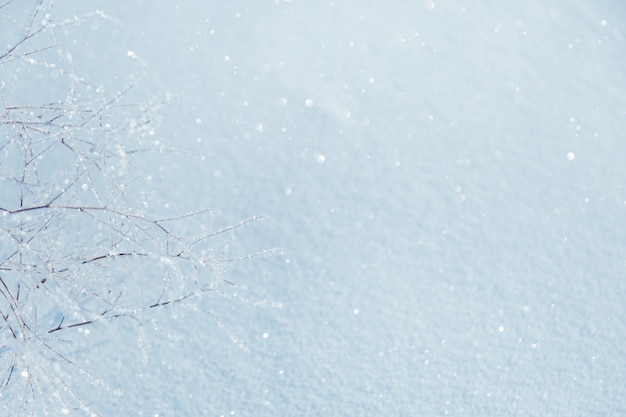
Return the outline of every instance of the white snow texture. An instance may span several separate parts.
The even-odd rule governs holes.
[[[159,239],[157,223],[134,224],[107,269],[107,282],[88,286],[99,298],[77,294],[62,314],[42,298],[39,313],[23,313],[42,327],[41,344],[47,341],[75,366],[39,348],[38,369],[15,369],[10,382],[17,384],[45,368],[54,372],[38,392],[25,390],[28,402],[73,387],[77,395],[61,395],[40,408],[18,408],[20,395],[6,388],[12,409],[0,408],[0,415],[49,415],[163,416],[626,416],[626,407],[626,41],[626,8],[624,2],[604,0],[491,1],[247,0],[219,1],[57,1],[46,19],[58,25],[53,51],[40,51],[41,60],[70,63],[80,81],[73,98],[96,101],[130,88],[123,101],[139,105],[113,113],[107,123],[125,132],[107,142],[116,163],[104,180],[82,178],[73,197],[85,205],[97,204],[90,190],[108,188],[117,208],[154,213],[150,218],[172,217],[209,208],[220,210],[162,225],[211,236],[206,247],[163,237],[163,246],[150,246],[142,238]],[[62,103],[72,90],[72,76],[21,58],[19,74],[9,61],[0,67],[4,105]],[[20,37],[34,6],[12,3],[0,25],[13,28],[10,36],[0,34],[2,49]],[[68,219],[59,245],[89,242],[84,227]],[[0,347],[2,366],[20,348],[7,331],[11,319],[4,319]],[[129,217],[93,212],[95,219],[124,228]],[[92,319],[96,322],[47,334],[65,316],[64,325]],[[188,292],[197,292],[184,300],[154,309],[150,305]],[[215,235],[211,233],[255,216],[267,218]],[[27,218],[6,216],[2,229],[14,231]],[[122,316],[103,320],[98,316],[109,303]],[[146,248],[135,259],[123,254],[137,242]],[[194,254],[191,264],[178,264],[177,251]],[[17,169],[4,158],[2,176]],[[58,181],[53,166],[39,173]],[[7,194],[0,196],[0,207],[10,211]],[[2,138],[12,134],[3,115]],[[102,89],[80,90],[83,81]],[[94,258],[102,251],[84,250]]]

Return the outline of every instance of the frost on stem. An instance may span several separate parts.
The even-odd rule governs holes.
[[[74,362],[69,354],[74,331],[125,317],[141,325],[144,315],[152,309],[188,302],[210,293],[219,293],[220,284],[229,282],[222,277],[226,266],[237,260],[223,245],[226,235],[259,218],[253,218],[223,229],[213,227],[214,210],[203,210],[174,217],[157,216],[150,212],[145,190],[149,188],[141,172],[134,168],[134,158],[151,154],[152,148],[144,139],[154,131],[155,111],[163,102],[158,100],[143,106],[131,106],[124,101],[133,83],[110,95],[102,94],[103,89],[78,76],[78,71],[62,37],[71,36],[71,28],[89,19],[109,18],[104,12],[98,11],[89,16],[55,22],[51,2],[42,0],[28,14],[20,13],[22,5],[13,0],[0,4],[3,31],[13,40],[0,53],[0,415],[30,415],[68,413],[98,415],[90,403],[89,386],[115,394],[115,388],[93,375],[81,364]],[[50,91],[34,92],[28,89],[31,77],[48,77]],[[133,53],[128,53],[138,64],[139,79],[144,70],[143,62]],[[58,94],[61,99],[47,100],[47,93]],[[86,377],[92,384],[79,384]],[[216,317],[217,327],[224,326]]]

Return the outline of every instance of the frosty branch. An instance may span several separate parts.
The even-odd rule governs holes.
[[[146,70],[145,65],[133,52],[126,55],[137,64],[137,74],[109,95],[87,76],[79,76],[80,71],[67,48],[72,32],[91,19],[111,19],[101,11],[78,17],[54,20],[54,0],[41,0],[24,15],[23,6],[13,0],[0,4],[3,31],[14,39],[0,55],[0,395],[0,414],[27,415],[80,412],[98,416],[80,388],[68,382],[68,374],[97,381],[108,390],[114,389],[71,360],[66,345],[78,335],[70,331],[125,317],[141,324],[147,312],[200,299],[210,293],[230,296],[220,291],[220,285],[237,286],[223,277],[227,266],[235,261],[273,254],[275,249],[241,256],[232,253],[229,244],[233,232],[263,217],[253,217],[227,227],[215,227],[215,209],[204,209],[181,215],[162,214],[149,193],[153,188],[147,176],[135,165],[138,158],[162,157],[162,147],[151,139],[159,123],[158,111],[167,100],[157,98],[136,106],[126,99]],[[208,311],[220,328],[222,323]],[[60,369],[50,365],[54,363],[64,364]],[[47,81],[33,86],[39,78]],[[51,103],[51,95],[59,96]]]

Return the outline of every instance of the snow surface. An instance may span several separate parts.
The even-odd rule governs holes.
[[[139,337],[136,323],[123,321],[92,327],[81,348],[70,354],[93,374],[121,390],[119,398],[95,384],[85,394],[104,416],[517,416],[626,415],[626,308],[625,252],[626,180],[624,130],[626,119],[626,9],[622,2],[605,0],[495,1],[326,1],[250,0],[228,2],[66,1],[55,4],[56,19],[101,10],[111,17],[74,28],[67,46],[83,76],[115,92],[137,68],[133,53],[146,63],[145,75],[131,94],[138,102],[163,93],[177,98],[158,112],[163,119],[153,139],[183,151],[137,160],[156,188],[155,204],[167,204],[173,213],[212,207],[222,210],[217,222],[226,225],[260,214],[270,217],[236,232],[236,254],[242,256],[278,246],[285,254],[236,262],[225,277],[246,288],[223,288],[229,297],[208,297],[190,306],[158,311]]]

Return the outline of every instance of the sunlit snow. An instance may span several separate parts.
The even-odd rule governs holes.
[[[45,30],[32,41],[41,51],[13,61],[1,56],[0,183],[2,278],[19,268],[21,298],[33,301],[24,325],[8,313],[17,302],[18,284],[0,285],[0,388],[10,380],[27,389],[2,391],[3,403],[15,407],[17,395],[32,392],[28,405],[40,398],[50,414],[122,416],[495,416],[626,415],[626,287],[624,125],[626,118],[626,8],[619,2],[588,0],[504,2],[486,1],[339,1],[133,2],[56,2],[49,15],[39,15]],[[19,131],[9,120],[21,106],[38,105],[52,113],[64,103],[76,111],[61,120],[68,126],[88,126],[76,133],[62,126],[37,175],[19,179],[35,154],[17,160],[14,137],[41,134],[52,122]],[[0,56],[23,35],[34,6],[12,3],[1,13]],[[67,269],[67,282],[30,278],[34,274],[58,274],[47,251],[22,237],[33,231],[20,225],[40,220],[40,240],[61,255],[53,261]],[[19,211],[23,190],[42,190],[29,201],[42,206],[59,193],[55,212]],[[53,163],[79,144],[81,155],[96,160],[86,171],[80,160],[61,173]],[[33,327],[33,352],[6,328],[30,332]],[[0,415],[19,415],[24,410],[0,404]],[[32,369],[10,365],[31,358],[41,358]],[[101,132],[109,132],[110,147],[98,144]],[[101,249],[98,245],[113,239],[117,246]],[[85,219],[107,227],[88,228]],[[18,262],[17,250],[29,255]]]

